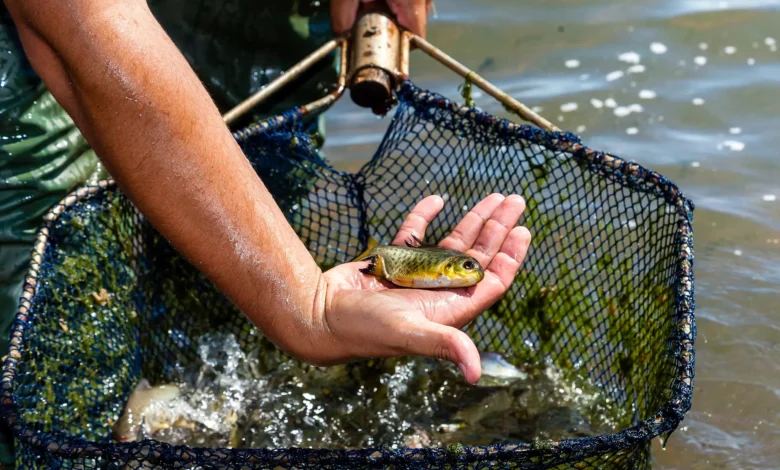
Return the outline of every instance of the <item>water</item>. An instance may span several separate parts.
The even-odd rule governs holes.
[[[581,1],[441,0],[436,2],[438,16],[429,27],[429,40],[528,105],[542,108],[540,113],[562,128],[579,132],[587,145],[639,162],[671,178],[695,203],[696,296],[698,336],[693,408],[662,451],[656,439],[653,450],[656,469],[736,468],[778,468],[780,455],[780,311],[777,307],[780,276],[780,164],[778,159],[780,96],[777,85],[780,74],[780,2],[767,0],[711,0]],[[388,122],[370,118],[346,98],[329,111],[327,155],[340,169],[355,170],[375,151]],[[412,54],[411,75],[417,84],[455,98],[460,79],[418,51]],[[479,107],[503,116],[501,106],[475,89],[474,98]]]
[[[599,390],[580,379],[565,376],[549,365],[528,369],[528,374],[497,374],[493,377],[484,376],[476,387],[467,384],[453,363],[423,358],[406,358],[364,362],[328,368],[303,370],[294,362],[289,360],[266,370],[267,364],[250,351],[243,351],[232,334],[216,333],[202,336],[197,342],[201,363],[188,370],[175,383],[182,395],[170,401],[154,403],[147,409],[136,409],[138,423],[143,412],[148,436],[175,445],[254,448],[337,448],[446,446],[450,444],[481,445],[596,435],[616,431],[620,419],[626,419]],[[488,356],[485,370],[508,372],[507,366]]]

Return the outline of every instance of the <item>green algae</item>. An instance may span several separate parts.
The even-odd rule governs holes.
[[[458,90],[464,100],[465,105],[473,109],[476,105],[473,99],[472,95],[473,89],[473,85],[470,79],[466,77],[463,83],[458,86]]]

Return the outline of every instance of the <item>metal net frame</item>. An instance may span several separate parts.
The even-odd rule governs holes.
[[[138,379],[169,380],[183,366],[198,361],[194,338],[217,329],[234,333],[243,347],[260,349],[271,366],[282,354],[199,272],[184,259],[150,225],[110,179],[76,190],[49,211],[36,240],[2,375],[2,414],[14,432],[18,468],[197,468],[208,469],[291,468],[651,468],[650,440],[671,435],[690,408],[694,376],[693,205],[669,179],[640,165],[585,147],[576,135],[517,124],[457,103],[403,81],[397,93],[399,104],[375,156],[357,173],[334,171],[304,127],[300,108],[235,131],[234,137],[306,246],[324,269],[350,260],[364,249],[369,236],[389,243],[409,209],[426,194],[441,194],[446,206],[431,225],[428,240],[438,241],[448,233],[471,206],[492,192],[520,193],[528,203],[522,223],[533,232],[532,246],[509,293],[466,328],[478,346],[527,363],[550,363],[592,382],[624,410],[625,424],[613,434],[569,439],[439,448],[285,449],[217,449],[176,446],[153,440],[119,444],[111,439],[111,428]]]

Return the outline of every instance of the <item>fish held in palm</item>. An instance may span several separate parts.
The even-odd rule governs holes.
[[[462,252],[426,243],[412,235],[412,241],[407,241],[405,247],[392,245],[374,246],[369,245],[369,249],[358,257],[356,261],[370,260],[370,265],[360,271],[388,281],[398,286],[424,289],[439,288],[461,288],[476,285],[484,278],[484,270],[476,259]]]

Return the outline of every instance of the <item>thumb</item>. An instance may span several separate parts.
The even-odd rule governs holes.
[[[418,331],[416,338],[407,342],[407,346],[412,354],[451,361],[457,365],[467,381],[471,384],[477,383],[481,375],[481,367],[479,353],[473,341],[462,330],[432,322],[426,322]]]

